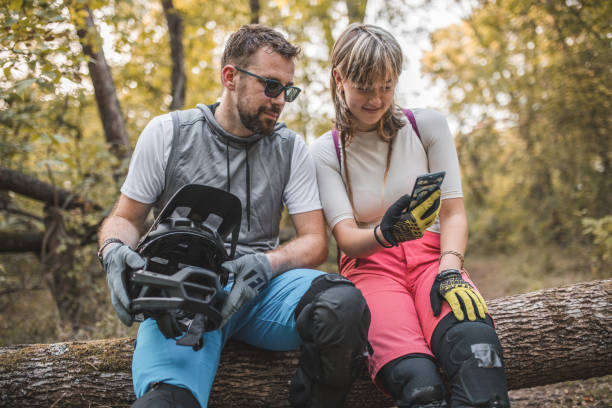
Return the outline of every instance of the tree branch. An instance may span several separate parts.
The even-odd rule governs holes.
[[[55,187],[32,176],[27,175],[18,171],[2,167],[0,167],[0,190],[9,190],[14,192],[45,203],[51,205],[57,205],[62,208],[66,209],[81,208],[85,210],[101,210],[100,206],[89,201],[83,201],[77,197],[71,192],[61,188]]]
[[[34,252],[38,253],[40,252],[44,237],[44,232],[12,232],[0,231],[0,253],[13,252]]]

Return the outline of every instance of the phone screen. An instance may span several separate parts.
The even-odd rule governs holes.
[[[409,209],[411,210],[424,201],[431,193],[440,188],[445,176],[445,170],[440,172],[424,174],[417,177],[412,193]]]

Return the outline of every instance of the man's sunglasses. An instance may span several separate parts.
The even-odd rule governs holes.
[[[293,86],[285,86],[277,80],[265,78],[240,68],[236,66],[233,67],[238,71],[256,78],[265,84],[264,94],[270,98],[275,98],[279,95],[285,90],[284,99],[287,102],[291,102],[295,100],[300,93],[301,89],[297,87]]]

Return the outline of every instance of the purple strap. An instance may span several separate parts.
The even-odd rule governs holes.
[[[422,142],[421,136],[418,129],[415,117],[410,109],[401,109],[405,115],[409,120],[414,130],[421,141]],[[338,132],[336,129],[332,129],[332,137],[337,157],[340,168],[342,167],[341,161],[341,157],[339,143]]]
[[[332,136],[338,161],[340,168],[342,167],[341,164],[341,157],[340,152],[338,135],[338,131],[334,128],[332,131]]]
[[[410,109],[402,109],[403,113],[407,116],[412,126],[412,127],[421,141],[422,143],[422,139],[417,126],[415,117]]]

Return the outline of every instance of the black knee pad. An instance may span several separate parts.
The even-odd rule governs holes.
[[[296,308],[295,316],[297,329],[302,341],[299,366],[290,384],[290,401],[293,406],[302,408],[341,407],[352,384],[362,371],[367,353],[367,337],[371,316],[366,302],[360,291],[347,279],[337,274],[326,274],[315,278]]]
[[[383,387],[389,392],[399,408],[438,408],[447,407],[445,396],[445,389],[443,379],[437,366],[431,357],[421,354],[409,354],[387,363],[380,371],[377,378]]]
[[[201,408],[199,403],[188,389],[164,383],[154,383],[143,396],[136,400],[132,406],[132,408]]]
[[[450,401],[453,408],[466,407],[479,407],[486,408],[493,407],[506,408],[510,407],[504,370],[502,349],[497,335],[490,321],[468,321],[456,322],[443,332],[436,329],[432,338],[432,349],[449,381],[451,397]],[[452,321],[452,314],[444,318]],[[437,327],[444,326],[444,320]]]

